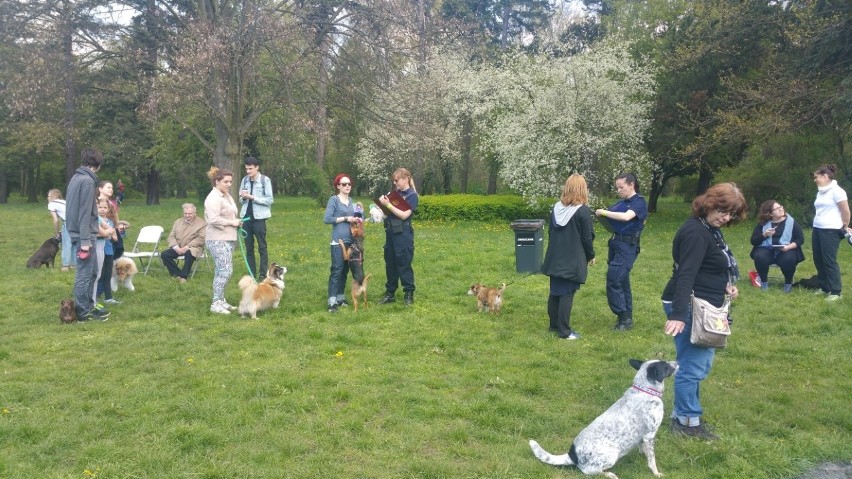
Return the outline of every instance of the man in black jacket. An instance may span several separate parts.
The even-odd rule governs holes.
[[[66,205],[66,223],[76,260],[75,278],[73,292],[78,321],[97,319],[102,321],[108,318],[110,312],[96,307],[92,294],[98,272],[95,247],[98,231],[98,213],[97,209],[98,185],[99,180],[96,174],[103,162],[103,155],[95,149],[86,149],[81,152],[82,165],[77,170],[67,186]]]

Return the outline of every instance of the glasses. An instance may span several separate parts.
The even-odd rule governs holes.
[[[776,207],[771,210],[774,211],[783,210],[784,208],[784,207],[780,205]]]
[[[341,186],[351,186],[351,183],[347,182],[342,182],[338,184]]]
[[[732,213],[728,211],[718,210],[717,208],[716,212],[720,215],[725,216],[733,216],[733,213]]]

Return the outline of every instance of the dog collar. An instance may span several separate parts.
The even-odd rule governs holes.
[[[662,398],[663,393],[662,392],[652,388],[644,388],[636,385],[632,385],[632,388],[642,392],[658,398]]]

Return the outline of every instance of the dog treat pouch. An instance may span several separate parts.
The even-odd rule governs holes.
[[[696,346],[721,349],[726,347],[728,336],[730,336],[731,332],[728,320],[728,314],[731,302],[730,297],[726,295],[724,303],[721,307],[716,307],[705,300],[697,298],[693,295],[691,298],[692,308],[692,325],[690,337],[690,342]]]
[[[392,217],[389,219],[391,230],[394,234],[401,234],[403,231],[403,220],[398,218]]]

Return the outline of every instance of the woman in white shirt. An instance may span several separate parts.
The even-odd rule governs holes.
[[[61,235],[61,249],[62,271],[68,271],[74,264],[74,260],[70,237],[65,224],[65,216],[66,204],[64,199],[60,190],[56,189],[51,189],[48,193],[48,209],[51,214],[56,235]]]
[[[830,301],[836,301],[841,299],[841,273],[837,258],[839,243],[847,234],[852,234],[852,230],[849,226],[850,218],[850,210],[846,193],[837,183],[835,176],[837,169],[835,164],[821,166],[813,172],[813,179],[818,188],[818,192],[814,204],[816,213],[813,222],[812,240],[814,261],[821,290],[828,295],[826,299]]]

